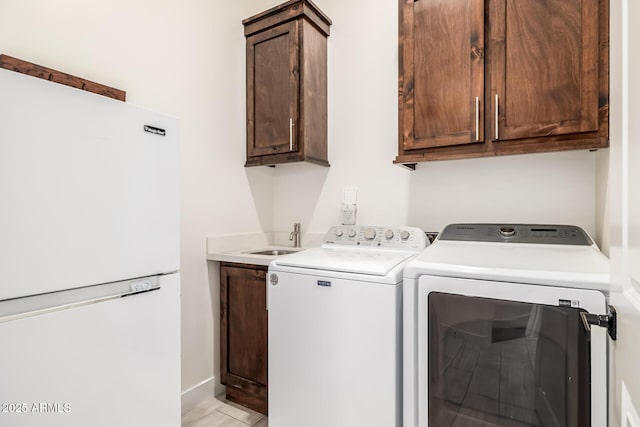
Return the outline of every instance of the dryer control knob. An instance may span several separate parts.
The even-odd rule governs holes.
[[[368,228],[364,230],[364,235],[365,239],[369,240],[373,240],[376,236],[376,232],[374,228]]]
[[[356,236],[356,230],[352,228],[350,230],[349,228],[348,235],[351,239],[352,238]]]
[[[388,240],[392,239],[394,237],[394,233],[393,230],[389,229],[385,231],[385,238]]]
[[[335,230],[335,235],[338,237],[342,237],[343,235],[343,230],[339,228]]]
[[[410,236],[410,233],[406,230],[402,230],[400,234],[400,238],[403,240],[407,240]]]

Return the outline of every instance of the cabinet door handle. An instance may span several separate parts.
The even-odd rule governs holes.
[[[499,112],[499,98],[497,93],[495,96],[495,139],[498,140],[499,138],[499,127],[498,129],[499,120],[498,116]]]
[[[477,142],[479,139],[479,97],[475,97],[475,132],[476,136],[475,138]]]
[[[290,117],[289,129],[290,133],[289,135],[290,151],[293,151],[293,126],[294,126],[292,117],[291,119]]]

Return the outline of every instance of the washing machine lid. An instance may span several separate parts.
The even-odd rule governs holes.
[[[335,247],[321,247],[307,250],[277,258],[270,263],[270,268],[287,267],[324,271],[351,273],[373,276],[387,276],[397,272],[401,279],[401,266],[410,258],[414,256],[419,252],[413,251],[383,250],[377,250],[365,248]]]
[[[492,230],[500,230],[495,224],[482,224],[480,235],[484,233],[489,237],[484,239],[478,238],[477,228],[469,233],[471,237],[467,240],[462,236],[464,228],[470,224],[454,224],[446,228],[436,242],[423,251],[420,255],[408,263],[404,271],[404,277],[410,279],[425,275],[499,281],[592,289],[608,292],[610,279],[608,258],[601,253],[588,236],[579,227],[567,226],[572,229],[562,229],[562,238],[552,236],[559,226],[512,226],[504,228],[510,233],[514,228],[522,237],[526,233],[517,227],[526,227],[544,231],[538,240],[529,232],[523,241],[517,241],[512,238],[496,238]],[[459,231],[453,232],[450,227],[455,227]],[[453,235],[458,237],[446,238]]]

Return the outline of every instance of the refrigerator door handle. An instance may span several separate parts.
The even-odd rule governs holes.
[[[161,290],[159,276],[148,277],[85,287],[56,292],[0,301],[0,323],[12,321],[90,305],[146,293]]]

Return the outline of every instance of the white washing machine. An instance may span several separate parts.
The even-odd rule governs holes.
[[[404,276],[403,382],[404,404],[404,427],[489,426],[551,426],[602,427],[607,425],[607,331],[615,338],[615,313],[607,304],[609,284],[609,262],[583,230],[576,226],[538,225],[454,224],[446,227],[434,243],[406,266]]]
[[[268,277],[268,333],[269,425],[275,427],[400,427],[402,423],[401,385],[402,295],[402,271],[407,261],[426,247],[427,241],[423,230],[407,227],[375,227],[348,226],[331,228],[325,236],[323,246],[278,258],[270,263]]]

